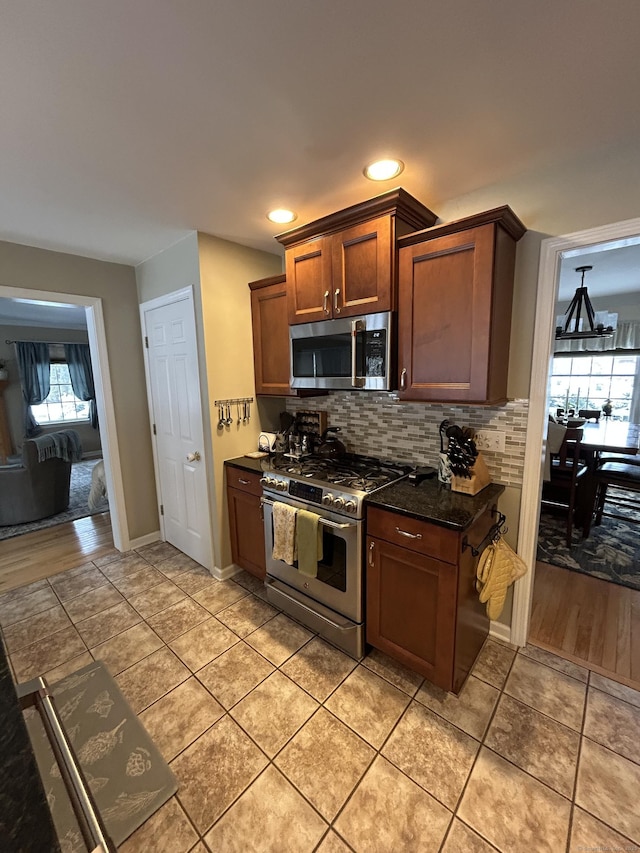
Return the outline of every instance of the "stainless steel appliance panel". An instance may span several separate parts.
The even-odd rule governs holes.
[[[314,600],[358,623],[363,621],[362,544],[362,521],[348,520],[343,516],[321,509],[315,505],[287,498],[286,503],[300,509],[305,509],[319,514],[323,532],[325,557],[318,567],[318,577],[314,578],[299,573],[296,567],[272,558],[273,544],[273,501],[266,496],[263,500],[265,546],[267,575],[280,580]]]
[[[346,390],[355,388],[367,390],[392,390],[394,378],[392,356],[393,316],[389,311],[355,318],[344,318],[290,326],[290,340],[291,388],[330,389]]]

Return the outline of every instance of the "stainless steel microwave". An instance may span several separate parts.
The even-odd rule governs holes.
[[[353,318],[343,318],[290,326],[290,341],[291,387],[298,389],[336,389],[392,390],[394,381],[394,367],[392,359],[393,316],[390,311]]]

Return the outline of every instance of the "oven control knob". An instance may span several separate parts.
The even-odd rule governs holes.
[[[345,506],[345,502],[343,497],[337,497],[333,502],[333,507],[338,510],[342,510]]]
[[[284,481],[276,481],[276,489],[280,491],[286,491],[287,489],[287,483]]]
[[[260,483],[264,486],[269,487],[273,487],[275,484],[275,479],[269,476],[266,476],[260,480]]]
[[[326,505],[330,505],[333,504],[334,499],[332,494],[328,493],[322,496],[322,504]]]
[[[353,500],[349,500],[345,502],[345,507],[344,507],[347,512],[352,513],[356,511],[356,504]]]

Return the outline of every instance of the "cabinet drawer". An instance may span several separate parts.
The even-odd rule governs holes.
[[[227,476],[227,486],[238,489],[249,493],[258,496],[262,495],[262,487],[260,484],[261,474],[251,472],[231,466],[226,466]]]
[[[455,565],[458,559],[459,536],[456,532],[402,514],[390,512],[373,507],[369,507],[367,513],[367,534],[414,551]]]

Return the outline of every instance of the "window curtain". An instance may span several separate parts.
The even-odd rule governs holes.
[[[636,424],[640,423],[640,356],[636,363],[636,370],[634,380],[634,386],[630,406],[630,422]]]
[[[30,438],[39,434],[43,430],[36,421],[30,406],[42,403],[48,396],[50,388],[50,364],[49,347],[47,343],[24,342],[16,342],[15,344],[23,395],[25,403],[25,415],[24,422],[26,438]]]
[[[95,430],[98,426],[98,421],[93,373],[92,369],[90,352],[88,344],[64,344],[65,358],[69,368],[70,378],[74,393],[78,399],[90,402],[90,421]]]

